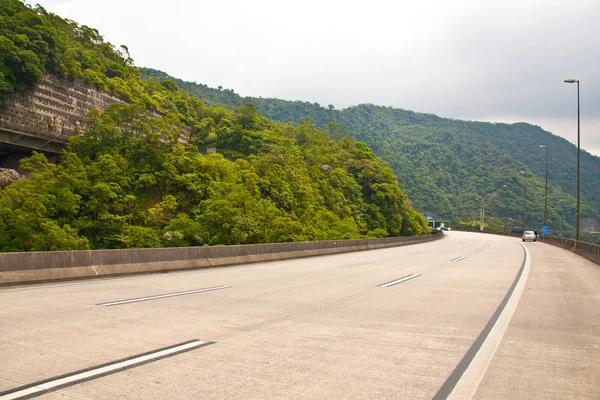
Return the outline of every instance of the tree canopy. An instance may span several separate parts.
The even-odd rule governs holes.
[[[306,122],[294,127],[288,124],[275,123],[243,107],[231,112],[205,107],[205,118],[223,112],[214,128],[217,142],[241,155],[234,163],[218,153],[202,155],[196,146],[203,139],[192,136],[194,144],[181,144],[177,133],[186,132],[184,127],[170,124],[169,120],[149,117],[139,105],[113,104],[104,114],[90,113],[85,133],[71,138],[57,165],[48,162],[44,155],[36,153],[22,162],[21,167],[28,176],[8,180],[0,192],[0,249],[4,251],[85,249],[235,244],[342,239],[422,234],[428,232],[425,220],[411,208],[406,196],[399,188],[391,169],[365,145],[347,136],[334,137]]]

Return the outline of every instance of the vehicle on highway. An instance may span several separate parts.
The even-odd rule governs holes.
[[[522,236],[522,241],[524,242],[528,240],[534,241],[538,240],[537,239],[535,232],[530,230],[525,230]]]

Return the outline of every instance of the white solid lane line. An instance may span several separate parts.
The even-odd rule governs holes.
[[[48,381],[10,393],[0,396],[0,400],[13,400],[22,398],[26,396],[40,395],[44,392],[54,390],[60,387],[68,386],[77,383],[81,381],[93,379],[97,377],[103,376],[144,363],[150,362],[155,360],[186,351],[213,343],[196,340],[192,341],[129,359],[111,364],[73,374],[60,378]]]
[[[377,286],[377,287],[381,287],[383,288],[392,286],[403,282],[417,277],[421,275],[419,274],[411,274],[393,281],[382,284]]]
[[[118,301],[96,304],[102,306],[113,306],[117,305],[150,300],[184,295],[203,292],[218,290],[228,288],[231,286],[219,286],[215,287],[185,291],[160,295],[158,295],[145,297]]]
[[[482,380],[493,358],[511,320],[524,289],[529,274],[531,261],[529,251],[526,246],[520,243],[525,252],[525,259],[523,272],[504,308],[487,337],[475,356],[471,361],[468,367],[450,394],[449,399],[473,399]]]

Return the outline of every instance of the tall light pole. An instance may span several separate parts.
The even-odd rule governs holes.
[[[481,211],[480,210],[481,224],[483,225],[485,221],[485,209],[487,200],[492,197],[498,194],[495,192],[485,195],[487,196],[482,200]],[[506,187],[506,185],[503,185],[503,187]]]
[[[578,242],[580,235],[579,236],[580,228],[580,88],[579,90],[580,84],[579,80],[573,79],[567,79],[563,82],[568,83],[577,83],[577,100],[578,120],[577,143],[578,148],[577,159],[577,197],[576,220],[576,239]]]
[[[548,147],[544,145],[540,145],[540,148],[544,148],[545,150],[545,156],[546,172],[545,193],[545,199],[544,218],[544,225],[547,225],[547,208],[548,188]]]
[[[524,195],[523,214],[522,223],[523,231],[525,231],[525,227],[526,211],[526,196],[527,182],[527,178],[526,171],[520,171],[521,174],[524,175],[525,180],[524,191]]]
[[[485,222],[485,204],[487,200],[487,199],[490,195],[491,194],[487,194],[483,199],[481,203],[480,213],[480,217],[481,225],[483,226]]]

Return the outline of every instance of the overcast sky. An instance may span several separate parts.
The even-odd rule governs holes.
[[[29,0],[61,16],[95,28],[114,46],[127,45],[136,65],[162,70],[180,79],[231,89],[243,96],[257,96],[332,104],[338,109],[363,103],[389,106],[458,119],[506,122],[529,122],[577,144],[577,86],[563,82],[567,77],[581,80],[581,147],[600,157],[600,0],[434,0],[404,1],[307,0],[297,1],[273,0]]]

